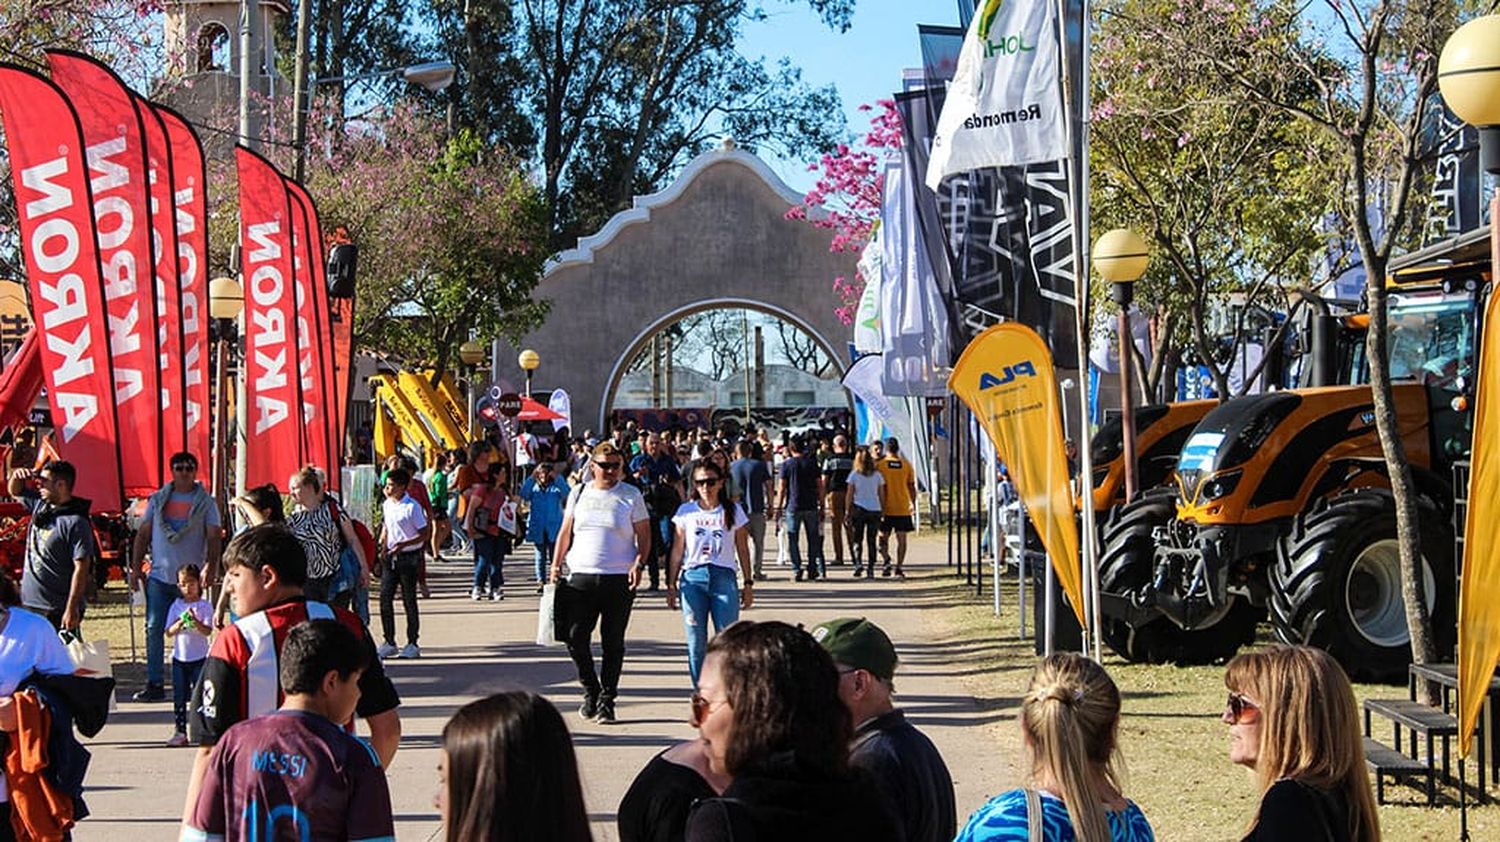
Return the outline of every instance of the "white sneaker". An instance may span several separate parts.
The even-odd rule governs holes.
[[[475,601],[480,601],[483,597],[482,590],[476,587],[471,590],[471,599]]]
[[[501,601],[504,599],[503,588],[496,588],[490,594],[491,601]]]
[[[395,645],[391,643],[384,643],[377,649],[377,656],[383,659],[393,657],[397,655],[399,651]]]
[[[421,657],[421,650],[416,644],[410,643],[400,650],[400,657],[403,659],[415,659]]]

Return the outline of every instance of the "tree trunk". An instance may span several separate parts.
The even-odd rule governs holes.
[[[1401,586],[1414,664],[1426,664],[1435,660],[1436,655],[1421,569],[1419,517],[1411,467],[1399,429],[1397,411],[1389,370],[1387,341],[1388,319],[1385,279],[1386,257],[1377,252],[1367,218],[1354,219],[1355,234],[1365,263],[1369,320],[1366,342],[1376,426],[1389,474],[1396,511],[1396,523],[1400,560]],[[1368,172],[1363,144],[1353,143],[1353,186],[1357,196],[1356,207],[1367,207]],[[1426,704],[1437,705],[1436,688],[1424,681],[1419,694]]]

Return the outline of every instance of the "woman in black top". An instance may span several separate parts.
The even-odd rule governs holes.
[[[1339,665],[1323,650],[1300,646],[1274,646],[1262,651],[1241,654],[1228,663],[1225,682],[1230,692],[1223,720],[1230,728],[1230,760],[1254,770],[1262,794],[1258,810],[1244,838],[1245,842],[1298,839],[1314,842],[1378,842],[1381,832],[1365,766],[1358,710],[1350,683]]]
[[[726,628],[709,645],[692,706],[692,721],[703,739],[711,771],[734,779],[721,797],[700,801],[688,816],[686,842],[823,842],[846,839],[862,842],[901,842],[900,826],[872,780],[848,766],[851,717],[837,690],[842,678],[829,655],[807,631],[784,623],[743,621]]]
[[[729,776],[711,771],[704,743],[701,739],[677,744],[656,755],[639,773],[620,803],[617,813],[617,821],[621,842],[682,842],[689,812],[697,801],[718,796],[730,783]]]

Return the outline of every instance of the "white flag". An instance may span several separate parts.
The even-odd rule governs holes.
[[[1058,66],[1059,45],[1055,24],[1055,4],[1049,0],[987,0],[970,24],[936,129],[925,180],[935,191],[943,178],[951,174],[988,167],[1022,165],[1067,158]]]
[[[571,404],[569,395],[565,390],[556,389],[549,400],[548,408],[563,417],[559,419],[553,419],[552,424],[554,432],[564,427],[569,427],[571,433]]]
[[[900,164],[886,170],[881,221],[881,265],[880,318],[883,367],[882,391],[889,396],[939,396],[948,394],[946,382],[949,363],[948,324],[946,310],[939,295],[927,251],[921,239],[915,203],[916,175]]]
[[[853,342],[857,353],[880,353],[882,346],[880,315],[880,293],[882,281],[880,236],[878,232],[866,246],[859,261],[860,273],[866,283],[854,316]]]
[[[842,385],[867,405],[871,420],[866,441],[873,441],[878,435],[877,424],[884,429],[884,433],[896,438],[906,453],[915,452],[910,419],[905,407],[896,405],[884,392],[881,384],[882,366],[881,355],[874,354],[861,357],[852,364],[843,376]]]

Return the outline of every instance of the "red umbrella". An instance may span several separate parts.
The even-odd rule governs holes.
[[[562,416],[529,397],[521,396],[521,409],[516,418],[520,421],[542,421],[561,420]]]

